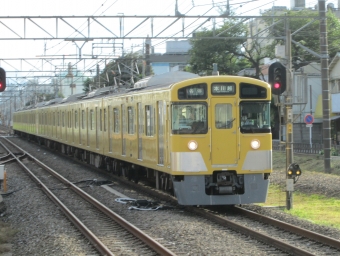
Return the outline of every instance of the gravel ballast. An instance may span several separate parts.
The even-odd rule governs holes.
[[[8,192],[15,192],[3,197],[7,209],[2,215],[1,220],[10,223],[11,226],[18,231],[14,238],[11,251],[12,255],[99,255],[88,242],[86,242],[48,197],[44,195],[17,164],[13,163],[6,166],[8,180],[7,182]],[[323,195],[338,195],[340,184],[340,177],[332,175],[305,172],[299,181],[300,186],[296,186],[300,191],[309,193],[322,191]],[[336,239],[340,239],[340,234],[339,230],[315,225],[313,223],[299,219],[276,209],[262,208],[249,205],[247,208],[298,226],[332,237]],[[44,156],[48,161],[58,161],[58,165],[63,166],[67,170],[72,171],[72,167],[61,159],[55,156],[43,147],[34,144],[29,146],[33,150]],[[275,171],[270,178],[272,183],[279,184],[283,183],[282,176],[284,171]],[[27,142],[19,139],[13,139],[21,146],[27,146]],[[184,232],[183,226],[180,225],[178,228]],[[213,253],[219,255],[217,250]]]

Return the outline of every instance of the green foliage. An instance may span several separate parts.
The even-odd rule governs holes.
[[[289,18],[289,28],[292,33],[299,30],[292,38],[295,41],[300,43],[314,52],[319,53],[320,51],[320,24],[318,19],[319,15],[318,11],[308,9],[304,9],[300,11],[288,11],[286,15],[293,18]],[[340,21],[330,10],[327,14],[327,32],[329,48],[329,53],[331,58],[334,57],[339,48],[340,42]],[[306,51],[292,42],[292,60],[294,68],[296,69],[313,61],[319,61],[319,58]],[[275,22],[279,22],[271,28],[270,35],[274,37],[284,37],[285,33],[284,18],[275,18],[269,17],[264,19],[268,25],[274,24]],[[283,39],[273,40],[272,45],[281,44],[285,44]],[[274,15],[271,11],[263,14],[263,16]],[[302,16],[306,16],[311,18],[298,18]],[[313,22],[305,27],[309,22]],[[279,15],[277,12],[275,15]]]
[[[189,51],[190,57],[191,72],[198,73],[204,75],[211,75],[213,68],[213,63],[217,63],[219,72],[221,74],[234,75],[246,68],[255,68],[255,73],[254,78],[260,78],[261,74],[260,65],[264,58],[269,57],[273,57],[274,47],[272,44],[264,45],[262,41],[256,39],[252,40],[246,40],[245,38],[249,36],[248,27],[247,23],[240,23],[240,20],[234,19],[227,19],[221,27],[215,30],[209,30],[205,29],[196,33],[194,38],[190,41],[193,48]],[[215,35],[221,35],[220,39]],[[224,39],[221,37],[226,37],[229,39]]]
[[[88,78],[83,82],[83,90],[86,94],[87,93],[90,91],[90,84],[94,84],[93,83],[92,79]]]
[[[339,156],[339,151],[335,148],[331,148],[331,156]],[[324,149],[320,150],[319,154],[322,155],[324,155],[324,150],[322,150]]]
[[[237,59],[233,52],[237,51],[243,40],[241,39],[212,39],[213,36],[222,33],[222,36],[227,37],[245,36],[246,28],[244,25],[233,27],[235,28],[230,29],[234,24],[236,22],[230,19],[220,28],[215,31],[205,29],[196,33],[194,37],[190,42],[192,46],[191,50],[189,52],[190,58],[191,72],[198,73],[204,75],[211,75],[213,68],[213,63],[217,63],[220,74],[236,74],[243,67],[250,66],[242,60]]]

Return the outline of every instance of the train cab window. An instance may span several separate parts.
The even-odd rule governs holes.
[[[270,102],[241,102],[240,107],[240,131],[243,133],[267,133],[271,132],[270,115]]]
[[[232,104],[216,104],[215,107],[215,127],[218,129],[230,129],[234,126],[233,125],[235,119],[232,114]]]
[[[171,106],[172,124],[172,134],[203,134],[207,133],[208,129],[207,122],[207,103],[192,103],[190,104],[186,103],[180,104],[174,104]]]

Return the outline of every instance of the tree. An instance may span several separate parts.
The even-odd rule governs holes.
[[[220,74],[236,74],[240,69],[249,66],[243,60],[239,59],[233,54],[243,41],[236,38],[237,35],[242,36],[245,30],[245,26],[240,26],[232,28],[235,22],[234,20],[228,20],[223,25],[223,26],[215,31],[206,29],[195,33],[194,38],[190,40],[192,47],[189,52],[190,58],[189,62],[191,71],[198,74],[209,75],[212,73],[213,63],[217,63]],[[235,39],[226,40],[222,38],[210,39],[205,39],[221,33],[222,33],[224,37],[234,37],[235,35]]]
[[[255,68],[255,74],[251,77],[260,78],[261,74],[260,65],[263,61],[264,58],[273,57],[273,45],[263,45],[261,41],[255,37],[250,40],[245,39],[252,33],[248,29],[248,24],[243,23],[235,19],[229,19],[224,22],[223,26],[215,31],[205,29],[196,33],[195,37],[191,40],[192,49],[189,51],[190,57],[191,72],[207,75],[211,74],[213,63],[217,63],[220,74],[225,74],[234,75],[244,68]],[[208,39],[221,33],[221,38],[212,39]],[[231,39],[225,39],[222,37],[233,38]]]
[[[84,92],[87,93],[90,91],[91,91],[90,85],[94,83],[93,82],[91,78],[87,78],[83,83],[84,88],[83,89]]]
[[[304,9],[300,11],[288,11],[285,17],[291,17],[289,20],[289,28],[292,33],[300,29],[292,38],[294,41],[298,42],[316,53],[320,53],[320,37],[319,28],[320,24],[318,19],[319,15],[319,11],[308,9]],[[340,22],[339,20],[332,11],[327,11],[327,31],[329,51],[330,58],[333,58],[339,50],[340,42]],[[314,61],[319,61],[319,58],[306,51],[296,44],[292,43],[291,47],[292,53],[292,63],[295,70],[302,66]],[[285,37],[285,28],[283,20],[280,22],[271,29],[271,35],[274,37]],[[266,24],[272,24],[275,22],[279,21],[280,18],[273,19],[272,17],[265,18]],[[284,39],[278,39],[273,41],[272,46],[279,44],[284,44]],[[263,14],[265,16],[272,15],[272,12],[268,12]],[[306,16],[311,18],[300,18]]]
[[[143,55],[137,52],[138,53],[129,53],[124,56],[110,62],[106,66],[101,74],[101,78],[106,81],[109,86],[113,85],[120,86],[128,88],[134,86],[132,85],[143,77],[142,71],[145,70],[145,63]]]

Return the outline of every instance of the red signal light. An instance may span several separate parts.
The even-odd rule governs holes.
[[[273,89],[280,89],[281,85],[280,83],[276,82],[275,82],[273,87],[275,88]]]
[[[6,86],[6,73],[4,69],[0,67],[0,92],[3,92],[5,90]]]

